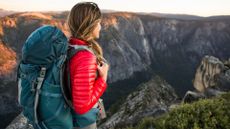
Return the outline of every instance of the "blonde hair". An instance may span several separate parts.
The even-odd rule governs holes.
[[[77,38],[83,40],[87,42],[89,47],[93,49],[98,60],[100,63],[103,59],[103,52],[101,46],[93,39],[91,35],[96,26],[97,26],[98,22],[100,22],[102,15],[100,10],[96,3],[90,2],[81,2],[72,7],[72,8],[68,16],[67,22],[71,36],[75,38]]]

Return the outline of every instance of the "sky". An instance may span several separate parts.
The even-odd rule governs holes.
[[[92,2],[96,2],[100,8],[101,9],[105,9],[121,11],[142,12],[156,12],[160,13],[181,14],[188,14],[202,16],[225,15],[230,15],[230,0],[91,0]],[[0,0],[0,8],[8,10],[19,11],[67,11],[71,9],[75,4],[82,1],[87,1],[85,0]]]

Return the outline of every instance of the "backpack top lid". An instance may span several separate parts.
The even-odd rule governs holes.
[[[30,35],[27,39],[22,49],[22,61],[23,63],[32,64],[43,65],[47,65],[51,63],[59,57],[67,53],[68,45],[68,41],[66,37],[62,31],[56,27],[54,26],[46,25],[37,29],[33,32]]]

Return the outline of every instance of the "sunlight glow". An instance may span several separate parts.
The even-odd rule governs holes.
[[[122,11],[143,12],[157,12],[161,13],[180,14],[189,14],[202,16],[221,15],[230,15],[230,0],[90,0],[97,3],[101,9],[105,9]],[[0,0],[0,8],[8,10],[21,11],[67,11],[78,2],[82,1],[86,1],[84,0]]]

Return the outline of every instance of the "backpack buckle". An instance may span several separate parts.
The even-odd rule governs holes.
[[[42,67],[40,72],[40,76],[38,77],[44,78],[45,77],[46,69],[45,67]]]

